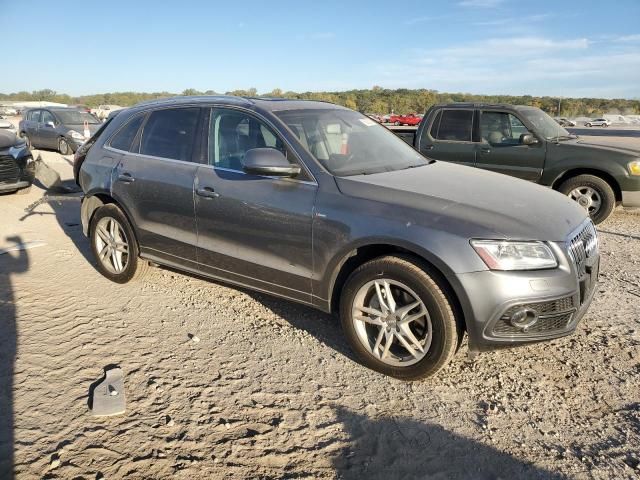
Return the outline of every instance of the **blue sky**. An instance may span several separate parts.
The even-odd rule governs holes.
[[[389,88],[427,88],[451,92],[640,98],[640,0],[593,1],[541,0],[526,2],[516,0],[390,1],[205,1],[135,1],[106,0],[63,1],[0,0],[6,66],[0,76],[0,92],[49,88],[74,95],[127,90],[180,92],[187,88],[221,91],[254,87],[262,93],[278,88],[297,91],[362,89],[377,85]]]

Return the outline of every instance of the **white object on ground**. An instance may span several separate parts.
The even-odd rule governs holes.
[[[96,416],[107,416],[116,415],[124,413],[126,409],[125,404],[125,394],[122,368],[116,367],[105,371],[105,379],[95,387],[93,394],[92,413]]]

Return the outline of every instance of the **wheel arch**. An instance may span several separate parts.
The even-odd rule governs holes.
[[[609,184],[614,191],[616,202],[622,201],[622,192],[620,187],[614,176],[607,172],[606,171],[593,168],[576,168],[567,171],[558,176],[552,183],[552,188],[557,191],[562,183],[569,179],[577,176],[586,174],[595,176],[601,178]]]
[[[131,220],[131,216],[125,207],[107,192],[99,191],[85,196],[81,208],[81,222],[84,235],[88,237],[89,235],[89,226],[95,212],[101,207],[105,205],[112,204],[116,206],[122,211],[134,232],[136,238],[135,240],[139,248],[138,233],[137,228]]]
[[[375,241],[370,243],[363,243],[353,248],[344,254],[333,270],[329,286],[329,308],[332,313],[339,311],[340,294],[345,283],[351,273],[361,265],[375,258],[387,255],[393,255],[411,259],[431,274],[451,301],[455,316],[460,328],[466,331],[466,320],[471,314],[469,301],[462,287],[455,279],[455,275],[444,262],[434,255],[414,245],[402,245],[390,242]]]

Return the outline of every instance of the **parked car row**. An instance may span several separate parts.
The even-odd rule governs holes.
[[[275,99],[221,97],[181,97],[142,104],[115,114],[75,153],[74,174],[84,193],[81,209],[82,229],[89,239],[100,273],[115,282],[126,283],[143,275],[151,262],[261,291],[339,314],[346,338],[362,363],[377,371],[406,380],[431,376],[448,364],[466,331],[472,352],[557,338],[573,332],[597,290],[599,259],[597,232],[585,209],[568,197],[534,183],[462,165],[485,162],[487,169],[514,174],[509,152],[516,148],[524,161],[522,178],[533,179],[576,151],[591,152],[567,134],[559,138],[555,121],[535,108],[471,105],[434,107],[420,124],[414,149],[378,123],[355,111],[322,102]],[[625,192],[639,191],[640,163],[617,164],[617,168],[627,168]],[[593,200],[586,191],[579,197]]]
[[[58,151],[63,155],[69,155],[74,152],[97,131],[102,122],[93,115],[71,107],[47,107],[27,110],[19,124],[19,133],[25,140],[30,147],[54,149]]]

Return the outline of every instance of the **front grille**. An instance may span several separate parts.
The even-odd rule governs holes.
[[[594,224],[590,221],[588,221],[585,226],[570,238],[567,243],[569,255],[574,264],[578,277],[585,273],[585,264],[587,259],[596,255],[598,251],[598,239],[596,230]]]
[[[17,164],[13,157],[9,156],[0,156],[0,183],[15,183],[19,181],[20,175],[20,169]]]
[[[493,327],[493,334],[496,336],[532,336],[552,333],[555,331],[561,331],[567,328],[571,322],[576,309],[574,297],[568,296],[559,299],[543,302],[515,305],[506,310]],[[532,309],[537,312],[539,317],[537,322],[525,331],[511,325],[510,319],[514,312],[522,308]]]

